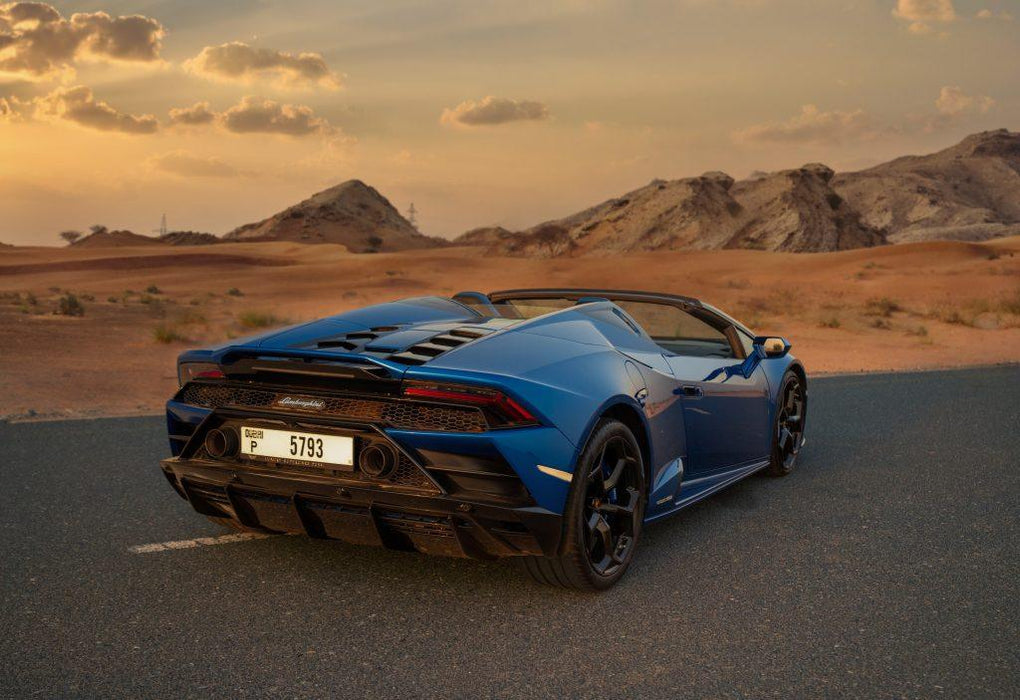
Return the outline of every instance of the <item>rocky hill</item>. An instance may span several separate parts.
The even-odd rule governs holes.
[[[307,243],[336,243],[344,245],[352,252],[374,252],[426,248],[444,245],[445,241],[422,235],[375,189],[358,180],[351,180],[321,192],[262,221],[244,225],[225,235],[223,239],[233,241],[254,241],[277,240]]]
[[[191,231],[171,231],[162,235],[158,239],[160,242],[175,246],[186,245],[208,245],[223,242],[220,238],[211,233]]]
[[[733,197],[742,207],[739,230],[722,245],[711,247],[747,248],[791,252],[824,252],[880,245],[886,242],[882,231],[863,222],[860,214],[829,186],[835,173],[822,164],[809,164],[800,168],[757,177],[737,183],[732,190]]]
[[[135,233],[128,230],[115,230],[111,231],[104,228],[96,231],[78,240],[71,245],[76,248],[130,247],[145,245],[160,245],[159,239]]]
[[[906,156],[866,170],[838,175],[833,182],[834,187],[870,226],[887,229],[890,242],[899,242],[940,239],[981,240],[1002,235],[1020,234],[1020,133],[1002,129],[972,135],[950,148],[925,156]]]
[[[565,218],[545,223],[515,234],[502,229],[477,229],[458,238],[456,244],[485,246],[490,253],[524,257],[601,256],[654,250],[748,248],[797,252],[818,252],[884,244],[883,233],[862,223],[859,216],[828,186],[834,173],[823,165],[808,165],[798,169],[763,175],[737,183],[725,173],[711,172],[698,177],[667,181],[658,181]]]
[[[720,172],[672,181],[658,181],[573,215],[515,233],[500,228],[476,229],[458,238],[454,243],[479,246],[491,253],[525,257],[605,256],[626,252],[683,249],[746,248],[794,252],[825,252],[907,241],[949,238],[975,240],[1020,233],[1020,134],[1002,130],[972,135],[956,146],[928,156],[906,157],[860,172],[837,175],[825,165],[813,164],[774,173],[757,172],[739,182]]]

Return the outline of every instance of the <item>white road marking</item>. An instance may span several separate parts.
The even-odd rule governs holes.
[[[211,537],[204,537],[192,539],[146,544],[129,547],[129,551],[136,554],[143,554],[201,547],[269,538],[274,535],[263,533],[244,533],[240,532]]]

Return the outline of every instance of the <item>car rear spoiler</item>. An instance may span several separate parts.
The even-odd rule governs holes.
[[[356,353],[337,351],[287,349],[283,350],[254,348],[229,348],[219,358],[219,363],[225,374],[255,374],[259,372],[310,376],[383,380],[400,380],[407,369],[406,365],[383,359]]]

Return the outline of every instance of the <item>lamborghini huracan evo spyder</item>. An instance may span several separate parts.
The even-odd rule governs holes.
[[[807,391],[805,371],[784,339],[758,336],[724,313],[694,298],[642,292],[564,289],[529,289],[408,299],[376,305],[208,349],[184,352],[179,359],[180,391],[166,404],[172,457],[161,462],[164,474],[177,493],[214,522],[245,531],[286,532],[437,554],[486,558],[515,557],[540,582],[580,589],[603,589],[618,581],[630,565],[643,523],[665,517],[754,472],[789,474],[804,443]]]

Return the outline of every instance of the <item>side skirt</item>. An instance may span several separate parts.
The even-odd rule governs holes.
[[[767,459],[735,470],[722,476],[709,476],[698,479],[682,482],[680,497],[671,509],[646,518],[644,522],[653,522],[669,516],[686,507],[700,501],[705,498],[768,466],[769,462]]]

